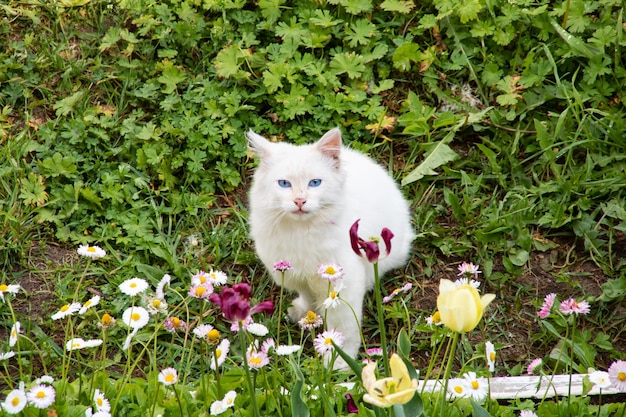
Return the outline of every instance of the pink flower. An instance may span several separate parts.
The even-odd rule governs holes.
[[[623,392],[626,392],[626,361],[622,360],[619,360],[612,363],[608,369],[609,379],[615,388]]]
[[[405,293],[411,290],[413,286],[411,283],[406,283],[406,284],[399,288],[394,289],[391,294],[390,294],[382,299],[383,303],[387,303],[392,300],[395,296],[401,293]]]
[[[204,299],[208,299],[213,292],[214,291],[213,286],[208,282],[198,284],[193,284],[189,290],[188,295],[194,298]]]
[[[282,260],[275,263],[274,262],[273,269],[275,271],[284,272],[292,269],[292,265],[291,263],[287,261]]]
[[[358,236],[359,218],[351,227],[349,232],[352,249],[358,256],[363,257],[363,256],[371,263],[375,263],[379,261],[380,255],[380,251],[378,243],[378,239],[374,238],[367,241],[364,240]],[[386,256],[388,256],[391,250],[391,240],[394,236],[390,229],[384,227],[381,232],[381,237],[385,245],[386,251]]]
[[[556,295],[555,293],[551,293],[547,295],[546,295],[544,299],[544,301],[541,308],[538,313],[537,313],[540,318],[544,319],[548,317],[550,313],[550,311],[555,301]]]
[[[588,314],[590,311],[590,306],[588,302],[584,301],[578,302],[573,298],[561,302],[560,306],[560,310],[562,313],[567,315],[572,314]]]
[[[533,375],[537,369],[537,368],[541,367],[542,363],[542,359],[541,358],[537,358],[533,360],[532,360],[528,366],[527,368],[527,372],[529,375]]]
[[[250,303],[251,287],[246,283],[241,283],[233,286],[224,288],[220,294],[214,293],[210,295],[209,299],[215,304],[219,306],[225,319],[232,322],[237,322],[246,320],[250,315],[259,312],[263,312],[269,314],[273,312],[274,304],[270,301],[264,301],[251,308]]]
[[[314,343],[315,350],[320,354],[326,354],[331,352],[335,349],[333,343],[341,347],[343,345],[344,339],[343,334],[333,329],[330,329],[320,334],[315,338]]]
[[[247,358],[248,366],[252,369],[258,369],[268,364],[269,364],[269,358],[266,352],[253,350],[249,349],[247,353]]]
[[[187,323],[179,318],[177,317],[169,317],[164,320],[163,324],[165,329],[170,332],[174,333],[178,331],[184,331],[187,327]]]
[[[473,276],[476,278],[481,272],[479,269],[479,265],[475,265],[471,262],[468,263],[464,261],[462,264],[458,266],[458,272],[459,270],[458,276],[463,276],[467,277],[469,276]]]
[[[519,417],[538,417],[536,413],[531,410],[522,410],[519,415]]]

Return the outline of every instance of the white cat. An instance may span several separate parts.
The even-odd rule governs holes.
[[[277,283],[281,285],[281,273],[272,271],[274,263],[281,260],[291,262],[293,269],[285,273],[284,287],[299,294],[289,311],[290,318],[295,321],[304,317],[309,309],[324,317],[323,301],[329,297],[328,281],[321,278],[317,271],[320,264],[336,263],[342,266],[345,274],[342,280],[344,287],[339,294],[340,299],[349,303],[355,313],[343,302],[326,311],[327,327],[343,332],[344,340],[343,349],[354,358],[361,344],[360,325],[364,295],[374,284],[373,265],[353,251],[349,236],[350,227],[360,218],[358,234],[366,240],[372,237],[380,237],[382,228],[389,228],[395,235],[391,242],[391,253],[379,262],[380,274],[403,265],[407,259],[414,236],[407,202],[393,180],[382,167],[366,156],[342,146],[340,129],[329,130],[316,144],[297,146],[285,143],[272,143],[250,130],[247,134],[250,147],[261,161],[255,172],[249,198],[249,214],[251,233],[258,255]],[[385,245],[380,238],[381,259],[385,254]]]

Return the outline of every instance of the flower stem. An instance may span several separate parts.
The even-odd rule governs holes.
[[[381,289],[379,273],[378,264],[377,262],[373,263],[374,270],[375,286],[374,291],[375,293],[376,305],[378,316],[378,323],[380,335],[383,361],[384,366],[385,376],[389,376],[390,372],[389,359],[387,353],[386,326],[385,328],[383,307]]]
[[[282,323],[282,305],[283,301],[284,283],[285,272],[281,270],[281,281],[279,297],[278,316],[277,327],[277,331],[276,344],[280,346],[281,321]]]
[[[252,408],[254,417],[260,417],[259,411],[256,402],[255,387],[251,377],[250,371],[247,358],[247,348],[246,333],[243,327],[243,322],[239,320],[239,335],[244,365],[245,374],[248,386],[249,391],[249,395],[251,399]]]
[[[455,354],[459,335],[457,332],[453,332],[451,342],[451,346],[445,371],[444,376],[444,385],[443,390],[441,394],[440,407],[440,413],[434,415],[443,415],[443,405],[447,394],[448,384],[450,377]]]

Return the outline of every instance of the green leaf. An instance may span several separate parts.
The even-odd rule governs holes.
[[[459,7],[458,12],[459,18],[462,24],[466,24],[468,21],[477,19],[478,15],[482,8],[482,6],[479,0],[466,0],[461,2],[461,6]]]
[[[302,391],[304,384],[305,377],[300,369],[299,365],[292,360],[289,360],[290,363],[294,372],[296,381],[291,391],[290,398],[291,402],[292,414],[295,417],[310,417],[310,412],[306,404],[303,399]]]
[[[336,76],[347,72],[349,78],[353,79],[359,77],[365,70],[365,66],[363,62],[364,61],[362,56],[358,55],[354,52],[343,52],[335,55],[331,61],[330,66]]]
[[[85,91],[81,90],[63,99],[57,101],[53,106],[53,108],[56,112],[56,116],[64,116],[68,115],[81,100],[83,97]]]
[[[410,356],[411,348],[411,343],[407,333],[405,329],[403,328],[400,332],[398,336],[398,351],[400,355],[400,356],[409,358],[408,357]]]
[[[598,49],[594,47],[591,47],[583,42],[582,40],[572,35],[560,26],[554,19],[550,19],[551,24],[555,30],[565,41],[572,49],[575,52],[580,56],[583,56],[590,59],[599,53]]]
[[[74,176],[77,171],[77,167],[73,162],[73,158],[69,156],[64,156],[60,153],[56,152],[52,157],[46,158],[41,162],[42,172],[47,176],[56,177],[61,175],[70,178]]]
[[[427,144],[428,149],[422,162],[402,180],[402,186],[404,186],[419,180],[427,175],[437,175],[435,169],[458,158],[458,154],[446,144],[452,141],[455,132],[451,131],[445,138],[438,142],[433,144]]]
[[[402,0],[385,0],[380,4],[380,8],[386,11],[399,13],[406,14],[410,13],[415,6],[414,2],[410,0],[406,1]]]
[[[162,75],[157,78],[157,81],[165,85],[164,92],[167,94],[175,92],[178,84],[186,80],[186,74],[180,69],[176,66],[170,61],[165,61],[164,67],[162,70]]]
[[[393,60],[393,67],[402,71],[406,71],[410,70],[412,63],[416,61],[420,53],[420,49],[418,45],[414,43],[410,42],[406,42],[398,47],[394,53],[392,60]]]
[[[471,403],[473,411],[473,416],[476,417],[491,417],[491,416],[487,410],[486,410],[480,405],[473,400],[471,400]]]
[[[338,354],[348,365],[359,378],[361,378],[362,370],[363,369],[362,365],[349,355],[333,342],[333,347],[334,345],[335,350]]]

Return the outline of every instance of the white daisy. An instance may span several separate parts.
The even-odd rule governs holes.
[[[453,398],[464,398],[469,396],[469,388],[467,382],[464,378],[453,378],[448,381],[448,391]]]
[[[20,384],[20,387],[11,391],[7,396],[4,401],[1,405],[1,409],[5,411],[8,414],[15,414],[19,413],[26,407],[27,403],[27,396],[22,384]]]
[[[55,397],[56,393],[54,388],[52,386],[40,384],[35,386],[28,391],[27,395],[27,399],[30,404],[36,408],[43,409],[47,408],[52,405],[55,401]]]
[[[11,329],[9,340],[9,346],[13,348],[16,344],[19,336],[19,334],[21,331],[21,323],[18,321],[13,324],[13,325]]]
[[[109,400],[105,397],[104,393],[99,389],[96,389],[94,393],[93,400],[95,405],[96,411],[101,411],[110,412],[110,404]]]
[[[250,323],[247,328],[247,331],[253,335],[260,337],[262,337],[268,334],[269,330],[268,329],[265,325],[258,323]]]
[[[486,379],[481,377],[477,377],[475,372],[468,372],[463,376],[467,384],[468,391],[468,395],[472,397],[475,400],[481,402],[486,398],[488,392],[487,381]]]
[[[194,328],[193,331],[194,335],[199,338],[202,339],[206,337],[211,330],[213,330],[213,326],[209,324],[201,324]]]
[[[166,385],[171,385],[175,384],[178,380],[177,370],[171,367],[170,367],[164,369],[159,373],[158,377],[158,381],[163,384]]]
[[[216,370],[216,359],[217,361],[217,367],[221,366],[224,362],[229,352],[230,347],[230,343],[229,339],[223,339],[217,347],[215,351],[215,355],[213,357],[210,362],[210,366],[212,370]]]
[[[80,315],[85,314],[86,311],[90,308],[95,306],[99,304],[101,298],[99,295],[95,295],[90,299],[86,302],[83,305],[78,312]]]
[[[14,284],[6,285],[8,284],[0,284],[0,298],[4,303],[5,299],[4,297],[5,293],[10,293],[13,295],[17,294],[17,292],[21,289],[20,285]]]
[[[46,375],[44,375],[34,380],[35,384],[51,384],[54,382],[54,378],[50,376]]]
[[[318,273],[322,279],[327,280],[333,282],[343,278],[345,274],[341,265],[332,263],[327,264],[322,264],[318,265]]]
[[[227,276],[224,272],[217,270],[218,271],[211,269],[209,273],[207,274],[209,279],[209,281],[212,285],[217,286],[224,285],[227,281]]]
[[[210,409],[210,414],[213,415],[218,415],[223,413],[229,408],[220,400],[216,400],[211,404]]]
[[[0,361],[9,359],[15,356],[15,352],[14,351],[10,351],[8,352],[0,353]]]
[[[122,319],[124,323],[132,329],[138,329],[142,328],[147,325],[150,317],[148,312],[145,308],[138,306],[134,306],[128,308],[123,312]]]
[[[494,345],[489,341],[488,340],[485,344],[485,353],[488,366],[490,372],[494,372],[495,368],[495,365],[496,353]]]
[[[151,295],[144,298],[143,302],[147,309],[150,314],[166,314],[168,311],[168,305],[166,301],[162,298],[157,295]]]
[[[165,296],[164,295],[164,289],[165,285],[169,285],[171,280],[171,276],[168,274],[164,274],[164,275],[157,285],[155,292],[158,299],[164,300]]]
[[[67,304],[61,307],[56,313],[51,316],[52,320],[56,320],[72,315],[77,312],[81,309],[81,304],[77,302],[72,302],[71,304]]]
[[[131,296],[135,296],[141,293],[147,289],[149,285],[145,279],[135,277],[122,282],[119,286],[120,291],[127,295]]]
[[[324,308],[329,309],[336,308],[340,303],[341,299],[340,298],[340,291],[345,288],[345,284],[342,282],[338,282],[334,287],[333,291],[331,291],[327,299],[323,301]]]
[[[122,350],[128,350],[130,347],[131,342],[133,337],[137,334],[139,329],[137,328],[135,328],[128,334],[126,339],[123,345]]]
[[[237,394],[235,391],[231,390],[225,394],[224,398],[222,401],[227,408],[233,407]]]
[[[302,346],[298,345],[280,345],[275,348],[275,350],[277,355],[282,356],[286,356],[294,353],[300,350]]]
[[[81,245],[80,245],[77,251],[78,254],[82,256],[88,257],[94,259],[98,259],[103,257],[106,256],[106,252],[101,248],[97,246]]]
[[[601,389],[605,389],[612,386],[609,376],[608,372],[598,370],[593,372],[589,374],[589,380],[596,386]]]

